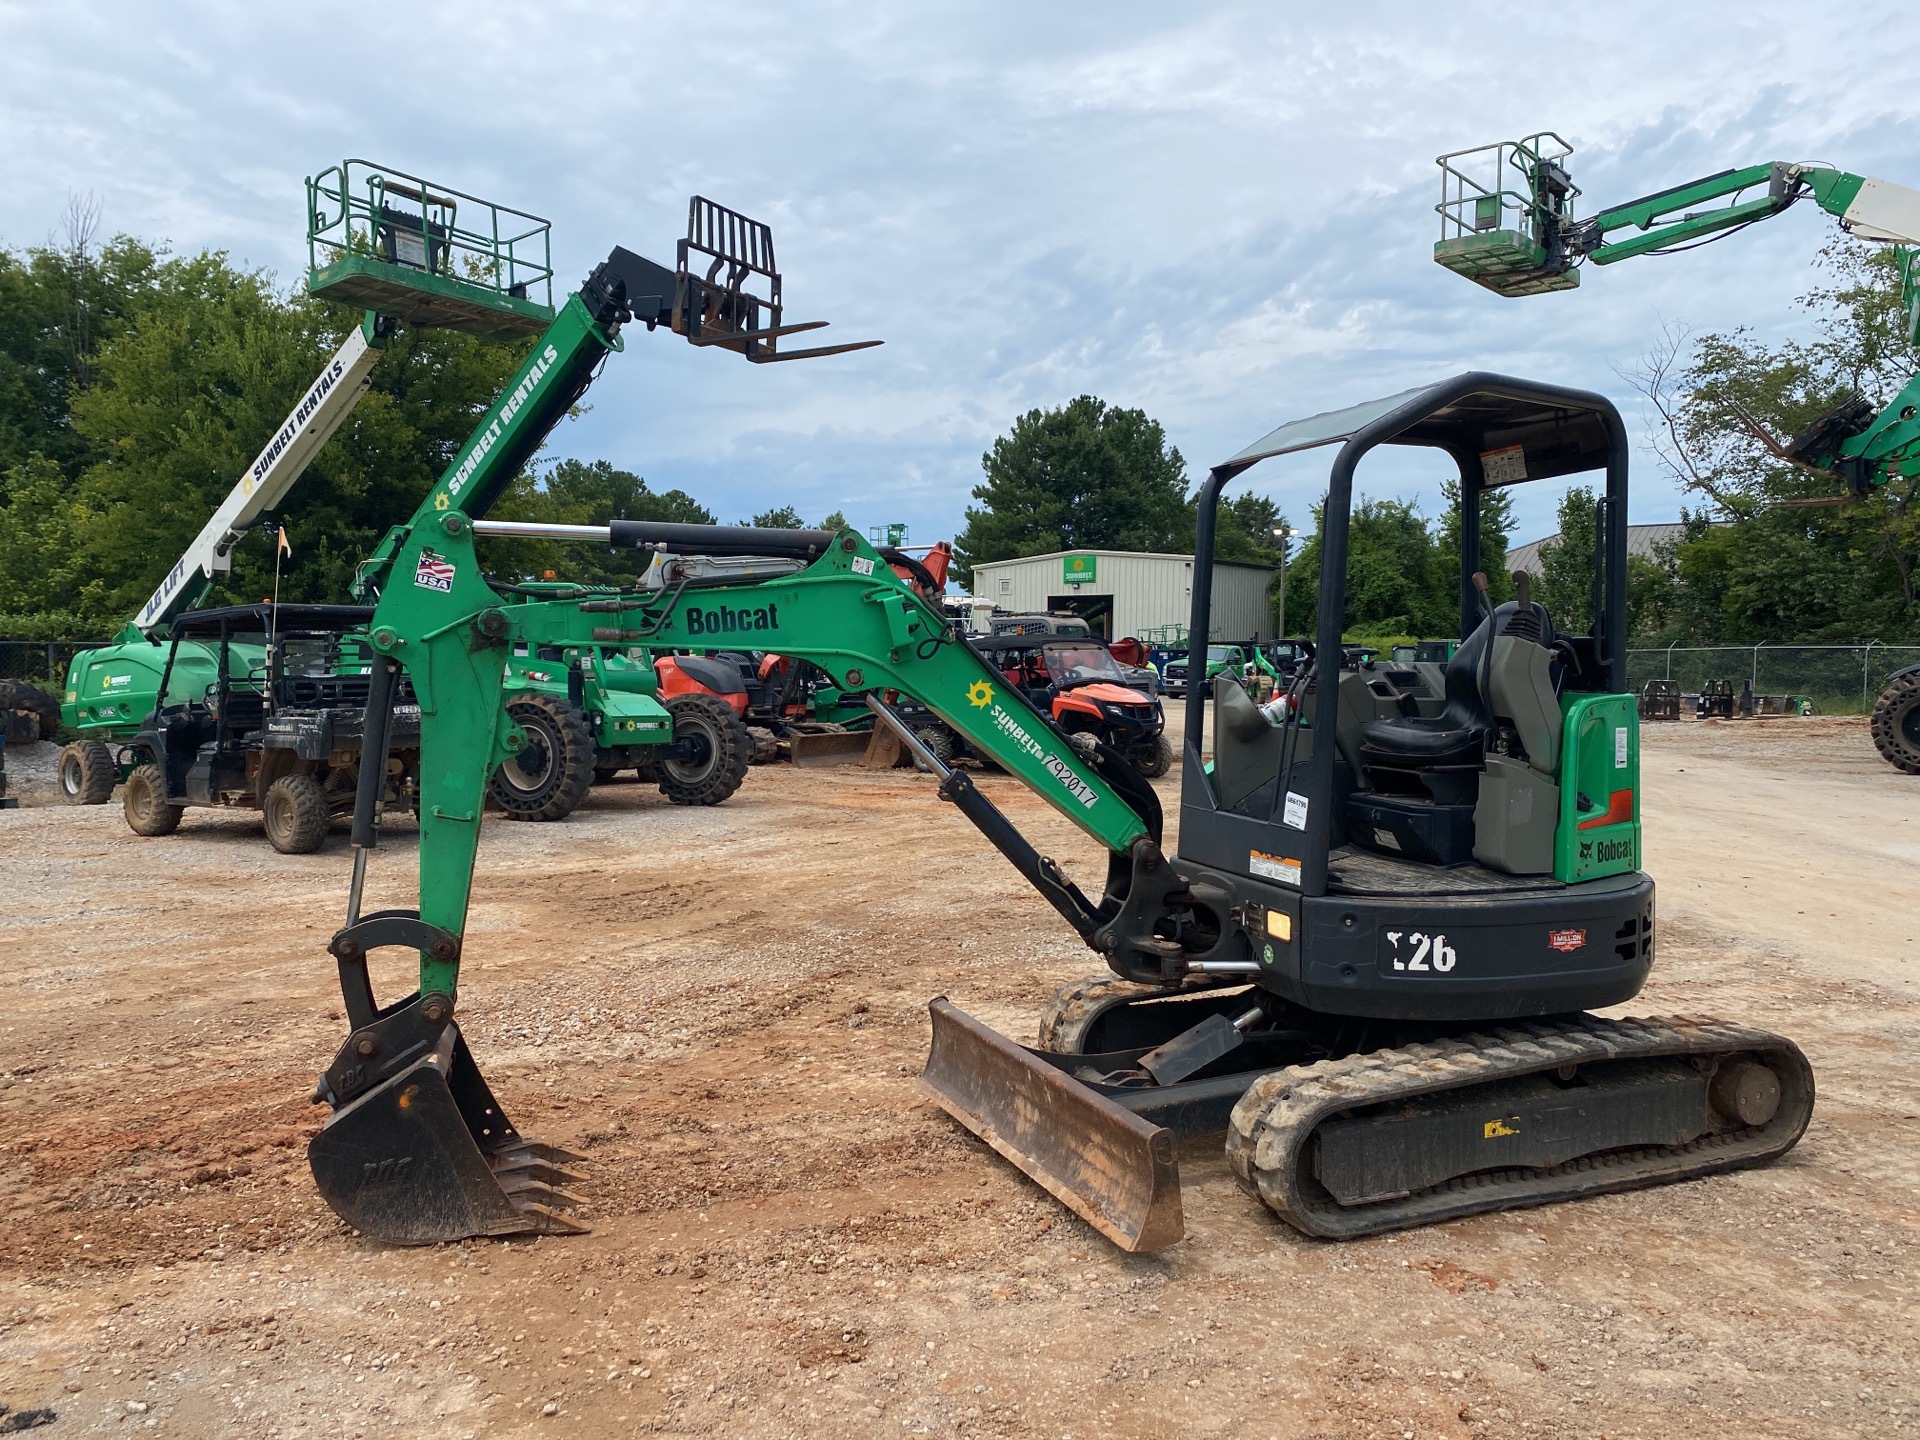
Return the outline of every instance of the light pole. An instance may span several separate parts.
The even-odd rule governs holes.
[[[1277,639],[1286,640],[1286,577],[1290,540],[1300,532],[1288,526],[1275,526],[1271,532],[1279,541],[1280,551],[1278,616],[1277,623]]]

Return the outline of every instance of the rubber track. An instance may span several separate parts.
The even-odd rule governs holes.
[[[1098,1016],[1115,1006],[1181,993],[1177,987],[1162,987],[1132,982],[1105,971],[1065,985],[1052,998],[1042,1013],[1038,1029],[1038,1048],[1056,1054],[1084,1054],[1083,1041],[1087,1029]]]
[[[1685,1017],[1612,1020],[1580,1016],[1570,1021],[1532,1024],[1288,1068],[1257,1079],[1233,1111],[1226,1144],[1227,1160],[1241,1183],[1290,1224],[1315,1237],[1350,1238],[1495,1211],[1690,1179],[1766,1162],[1790,1150],[1807,1127],[1815,1094],[1811,1068],[1797,1046],[1780,1036],[1725,1021]],[[1347,1208],[1333,1199],[1312,1175],[1309,1142],[1318,1124],[1340,1112],[1524,1076],[1572,1064],[1682,1056],[1726,1056],[1749,1052],[1764,1058],[1782,1081],[1780,1109],[1764,1126],[1706,1135],[1687,1145],[1631,1149],[1575,1159],[1552,1169],[1521,1169],[1472,1173],[1403,1198]]]

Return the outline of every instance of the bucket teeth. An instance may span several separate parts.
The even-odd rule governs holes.
[[[583,1233],[591,1227],[567,1214],[582,1202],[565,1187],[580,1181],[566,1166],[584,1157],[520,1138],[481,1076],[456,1025],[447,1024],[428,1050],[335,1110],[309,1147],[309,1161],[322,1194],[338,1214],[365,1235],[399,1244],[425,1244],[477,1235]]]
[[[520,1216],[526,1223],[513,1227],[511,1232],[502,1233],[572,1234],[590,1233],[591,1226],[559,1213],[543,1204],[529,1202],[523,1203],[516,1199],[515,1204]]]
[[[522,1159],[546,1162],[559,1166],[572,1162],[585,1162],[587,1157],[553,1146],[517,1139],[494,1152],[496,1166],[505,1163],[519,1163]]]
[[[584,1202],[571,1193],[545,1181],[522,1176],[506,1176],[499,1179],[501,1189],[518,1208],[525,1210],[530,1204],[563,1210],[579,1209]]]
[[[522,1181],[558,1185],[575,1185],[583,1183],[581,1176],[542,1161],[528,1160],[504,1164],[495,1163],[491,1167],[495,1178],[504,1189],[511,1189]]]

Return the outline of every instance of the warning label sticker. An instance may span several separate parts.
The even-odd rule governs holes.
[[[1513,483],[1527,479],[1525,452],[1522,446],[1517,445],[1480,453],[1483,470],[1483,484],[1490,486],[1497,486]]]
[[[1301,864],[1298,860],[1272,855],[1252,849],[1249,853],[1248,869],[1251,874],[1278,881],[1298,888],[1301,883]]]

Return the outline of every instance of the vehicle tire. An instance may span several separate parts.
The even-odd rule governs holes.
[[[774,731],[765,727],[757,726],[748,726],[747,731],[751,744],[750,764],[755,765],[774,763],[779,757],[779,740]]]
[[[683,739],[694,740],[695,758],[682,760],[663,755],[659,761],[660,790],[674,804],[711,806],[724,802],[739,788],[747,773],[753,742],[741,717],[723,701],[709,694],[691,693],[674,697],[665,703],[672,718],[676,744]]]
[[[51,740],[61,726],[60,702],[54,695],[25,681],[6,679],[0,681],[0,710],[12,710],[34,714],[38,719],[38,739]]]
[[[109,747],[101,741],[79,741],[64,747],[57,761],[57,778],[63,800],[69,805],[96,805],[106,803],[119,780],[118,769]]]
[[[548,821],[564,818],[578,806],[592,784],[596,746],[584,716],[563,698],[532,694],[513,701],[508,705],[508,714],[526,733],[526,745],[500,765],[488,786],[488,797],[501,808],[509,820]]]
[[[166,836],[178,829],[184,808],[167,800],[164,777],[157,763],[145,763],[137,766],[127,779],[123,792],[123,812],[130,828],[137,834],[150,837]]]
[[[929,725],[919,728],[914,732],[917,739],[941,762],[951,768],[959,748],[954,733],[943,725]],[[930,768],[915,757],[914,768],[924,773]]]
[[[1149,747],[1144,745],[1133,752],[1132,759],[1136,769],[1145,777],[1150,779],[1164,776],[1172,766],[1173,750],[1170,742],[1164,734],[1154,738]]]
[[[1875,746],[1884,759],[1905,773],[1920,774],[1920,672],[1898,675],[1884,688],[1877,700],[1871,717],[1870,730]]]
[[[328,798],[322,783],[309,773],[293,773],[281,777],[270,786],[264,798],[263,813],[267,837],[275,850],[283,854],[309,854],[321,849],[331,820]]]

